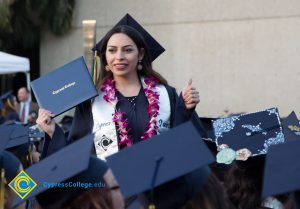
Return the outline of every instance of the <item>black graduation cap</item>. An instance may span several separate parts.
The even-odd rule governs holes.
[[[6,100],[7,99],[14,94],[13,93],[11,90],[7,92],[0,96],[0,109],[4,107],[4,104]]]
[[[24,199],[17,197],[14,202],[14,206],[18,205],[22,202],[32,197],[36,196],[37,200],[41,206],[40,207],[58,204],[57,207],[61,207],[65,204],[69,202],[75,197],[87,188],[83,188],[84,185],[73,187],[75,186],[66,186],[70,183],[101,183],[100,180],[109,167],[102,161],[93,156],[89,156],[92,148],[94,135],[92,134],[86,136],[64,148],[58,151],[52,155],[33,165],[27,169],[25,171],[37,185]],[[50,188],[51,183],[57,183],[55,188]]]
[[[236,115],[230,117],[217,119],[213,123],[215,138],[214,140],[217,146],[225,144],[235,151],[246,148],[253,154],[250,156],[254,156],[267,153],[269,147],[278,144],[285,142],[284,134],[283,136],[278,110],[275,108],[271,108],[264,110],[251,113]]]
[[[128,14],[126,14],[114,27],[120,26],[123,25],[127,25],[137,30],[143,37],[147,44],[148,45],[151,57],[152,62],[153,61],[161,54],[166,50],[148,33],[135,19],[134,19]],[[93,49],[93,51],[97,50],[98,52],[99,55],[102,47],[102,40],[100,40]]]
[[[11,124],[7,124],[4,126],[11,127],[13,131],[11,133],[9,136],[9,140],[7,144],[6,149],[7,149],[19,146],[19,145],[28,144],[29,144],[29,130],[28,126],[24,126],[20,124],[17,124],[13,123]]]
[[[11,90],[7,92],[0,96],[0,99],[3,100],[7,99],[8,98],[12,95],[13,95],[13,92]]]
[[[0,128],[0,154],[4,151],[6,147],[9,140],[11,134],[13,130],[13,127],[4,125],[1,125]]]
[[[35,129],[32,129],[32,127],[22,125],[22,124],[11,122],[12,123],[8,123],[1,125],[4,126],[7,128],[12,130],[9,135],[8,138],[9,139],[7,145],[6,144],[6,149],[9,149],[17,147],[23,145],[27,144],[28,146],[31,142],[35,142],[44,137],[45,133],[43,132],[41,132]]]
[[[291,192],[296,190],[300,190],[300,183],[299,179],[300,175],[300,140],[291,141],[280,145],[271,147],[267,155],[266,159],[264,177],[262,197],[267,197],[271,195],[283,194],[284,193]]]
[[[214,158],[202,140],[197,130],[191,122],[187,122],[157,136],[155,136],[148,140],[139,143],[130,148],[122,150],[116,154],[112,155],[107,158],[107,163],[112,170],[119,184],[121,190],[125,198],[144,192],[174,179],[190,173],[198,169],[203,168],[202,179],[206,179],[208,175],[207,169],[207,165],[214,161]]]
[[[294,111],[292,111],[289,116],[282,120],[282,125],[283,131],[285,138],[287,141],[296,140],[300,140],[300,126],[299,121]]]

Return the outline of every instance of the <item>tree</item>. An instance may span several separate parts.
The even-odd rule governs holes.
[[[25,49],[29,49],[40,41],[41,31],[48,30],[57,35],[65,35],[72,27],[73,12],[75,5],[75,0],[0,0],[0,49],[6,51],[11,51],[16,45]]]

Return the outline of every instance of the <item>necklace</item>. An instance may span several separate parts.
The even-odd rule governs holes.
[[[159,95],[156,90],[156,85],[158,84],[158,80],[152,77],[144,77],[144,81],[146,85],[144,89],[145,94],[149,104],[147,107],[147,112],[151,120],[146,124],[146,130],[140,140],[145,140],[157,134],[157,129],[158,129],[156,117],[158,116],[159,106]],[[115,110],[115,112],[112,116],[112,120],[117,126],[117,132],[118,130],[120,140],[119,143],[121,149],[125,147],[131,147],[133,144],[132,136],[127,133],[132,129],[128,127],[127,119],[122,118],[126,113],[120,110]],[[107,79],[103,84],[100,89],[104,94],[103,98],[105,101],[111,103],[115,108],[118,102],[118,99],[116,95],[115,81],[112,79]]]
[[[127,100],[134,106],[135,106],[135,101],[137,98],[137,96],[132,96],[130,97],[126,97]]]

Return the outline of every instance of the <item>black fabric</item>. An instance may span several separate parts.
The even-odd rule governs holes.
[[[294,205],[296,209],[300,209],[300,190],[295,192],[294,193],[294,198],[293,196],[294,200]]]
[[[147,113],[147,107],[149,104],[144,92],[142,88],[141,89],[135,101],[135,105],[131,104],[126,97],[125,97],[119,92],[117,92],[117,96],[119,100],[119,101],[117,105],[117,109],[120,109],[127,114],[124,115],[124,119],[127,119],[128,127],[130,127],[129,135],[132,136],[134,144],[139,142],[141,137],[145,131],[146,130],[146,126],[150,119],[149,115],[144,113]]]

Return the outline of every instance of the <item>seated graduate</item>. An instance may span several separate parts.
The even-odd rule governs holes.
[[[75,209],[82,209],[86,208],[93,209],[120,209],[124,208],[124,203],[123,198],[116,183],[113,179],[112,174],[105,162],[90,154],[93,142],[93,135],[88,135],[82,139],[69,145],[50,156],[44,159],[38,163],[31,166],[25,170],[26,174],[35,182],[36,186],[33,184],[22,184],[22,180],[18,182],[20,187],[24,190],[28,190],[31,192],[23,199],[16,197],[13,205],[16,206],[29,199],[35,197],[39,207],[43,209],[53,209],[57,208],[64,209],[70,208]]]
[[[0,159],[0,192],[0,208],[9,209],[13,208],[12,206],[12,202],[13,200],[16,195],[12,189],[8,186],[8,183],[13,180],[16,175],[22,170],[22,165],[20,161],[11,153],[7,151],[5,151],[5,148],[9,139],[9,136],[12,130],[11,128],[8,128],[2,125],[3,126],[0,126]],[[25,208],[25,204],[21,205],[16,209],[21,209]]]
[[[43,156],[49,155],[67,144],[76,140],[92,132],[96,134],[94,143],[95,147],[94,151],[98,157],[103,159],[110,155],[115,153],[124,148],[130,147],[134,144],[148,139],[155,135],[160,134],[179,124],[192,119],[200,123],[197,115],[195,111],[195,107],[199,102],[199,93],[190,81],[179,96],[179,98],[174,88],[168,85],[166,80],[157,72],[152,67],[152,62],[165,50],[153,38],[150,34],[141,27],[132,17],[127,14],[115,27],[113,27],[95,47],[95,51],[100,58],[101,66],[99,80],[98,78],[99,95],[92,102],[88,101],[77,106],[72,126],[67,141],[64,136],[52,118],[53,116],[50,111],[44,109],[40,109],[37,121],[38,125],[46,132],[49,137],[46,141]],[[199,130],[205,133],[199,124]]]
[[[284,204],[274,197],[270,197],[265,199],[261,199],[262,189],[265,157],[269,147],[286,142],[283,134],[277,109],[271,108],[266,110],[253,113],[243,114],[219,119],[213,122],[215,137],[214,141],[216,144],[219,152],[216,157],[218,163],[229,165],[228,169],[224,176],[224,185],[228,196],[233,205],[237,208],[247,209],[264,208],[271,208],[284,209]],[[269,204],[269,198],[273,200],[271,204]]]

